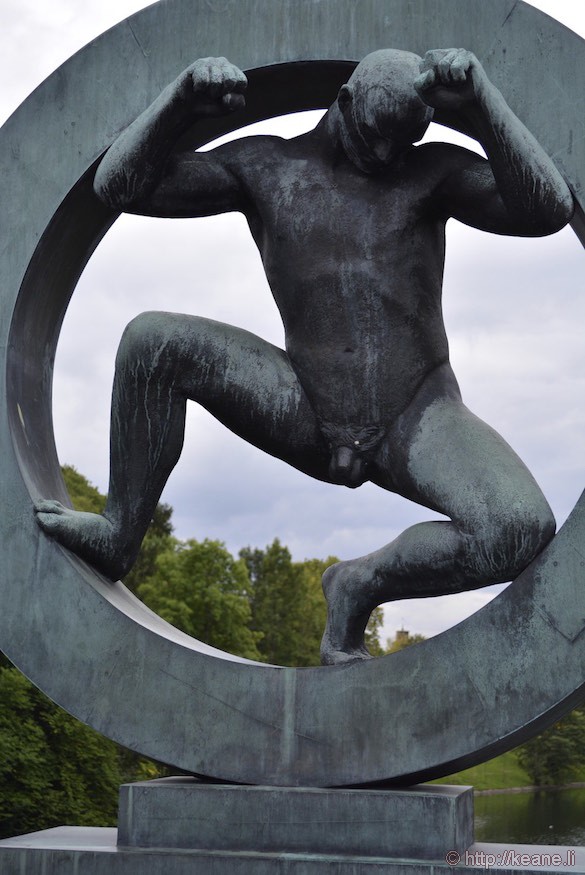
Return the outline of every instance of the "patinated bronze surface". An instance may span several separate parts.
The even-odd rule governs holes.
[[[181,453],[187,399],[197,401],[244,439],[318,479],[354,488],[368,480],[446,515],[450,521],[417,524],[379,551],[329,568],[322,582],[330,610],[321,653],[325,665],[369,657],[362,635],[372,608],[389,600],[453,593],[515,578],[551,539],[555,526],[551,510],[531,474],[505,441],[464,406],[450,363],[441,305],[446,223],[450,216],[488,232],[532,236],[554,233],[572,219],[573,203],[568,187],[544,151],[509,108],[475,56],[464,49],[431,50],[423,57],[396,49],[373,52],[360,63],[316,129],[291,141],[269,136],[243,138],[206,153],[178,152],[176,142],[196,120],[239,111],[245,104],[246,76],[225,58],[202,59],[189,66],[117,140],[98,167],[94,191],[112,208],[149,216],[192,217],[237,210],[245,213],[284,323],[287,349],[282,350],[243,330],[194,316],[165,313],[142,313],[127,327],[118,352],[112,407],[111,478],[105,515],[81,514],[47,499],[37,503],[37,519],[44,530],[114,580],[130,570],[164,485]],[[436,110],[448,111],[483,144],[488,160],[451,144],[431,143],[416,147]]]
[[[190,142],[196,146],[268,116],[329,106],[355,66],[371,49],[393,43],[423,53],[429,45],[461,45],[473,50],[508,103],[534,133],[567,180],[578,204],[572,228],[585,241],[585,118],[582,112],[585,42],[521,0],[466,0],[464,16],[457,0],[225,0],[167,0],[153,4],[93,41],[38,87],[0,131],[1,240],[0,271],[2,404],[0,408],[1,494],[0,647],[52,699],[103,734],[140,753],[192,773],[243,783],[328,787],[387,781],[411,783],[453,773],[513,748],[572,709],[585,693],[585,494],[546,549],[496,599],[449,631],[391,656],[324,668],[296,669],[254,663],[214,649],[179,632],[73,552],[42,532],[32,512],[32,503],[49,497],[69,501],[60,476],[51,418],[51,379],[62,319],[87,260],[118,215],[92,192],[96,164],[119,133],[128,127],[193,58],[224,53],[245,69],[249,84],[244,110],[194,123]],[[444,124],[459,124],[462,118],[437,109],[434,118]],[[437,433],[437,452],[445,445]]]

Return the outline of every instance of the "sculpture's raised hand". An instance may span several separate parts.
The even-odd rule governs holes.
[[[183,71],[173,84],[174,93],[195,116],[219,116],[241,109],[245,106],[244,92],[247,86],[247,78],[240,69],[223,57],[199,59]]]
[[[422,100],[434,109],[459,111],[476,98],[476,86],[487,76],[476,56],[470,51],[459,48],[429,50],[425,55],[420,66],[421,75],[413,83]]]

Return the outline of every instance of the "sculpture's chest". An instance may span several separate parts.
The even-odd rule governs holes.
[[[352,244],[359,246],[361,241],[367,241],[369,246],[395,235],[405,233],[419,221],[424,211],[424,205],[419,186],[412,184],[412,180],[397,174],[376,177],[354,172],[338,172],[300,159],[276,166],[271,174],[265,174],[254,192],[254,200],[264,239],[283,244],[296,244],[318,246],[322,251]]]

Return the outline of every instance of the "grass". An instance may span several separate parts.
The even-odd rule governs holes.
[[[446,777],[437,780],[431,783],[436,783],[460,785],[472,785],[476,790],[495,789],[504,789],[528,786],[532,783],[525,771],[519,765],[514,751],[510,751],[487,762]]]

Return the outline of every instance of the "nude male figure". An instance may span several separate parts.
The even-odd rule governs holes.
[[[528,470],[502,438],[465,408],[450,364],[441,306],[446,222],[450,216],[487,231],[516,235],[548,235],[572,219],[572,199],[566,184],[537,142],[510,110],[473,53],[460,49],[430,51],[423,60],[410,53],[386,49],[365,57],[315,130],[289,141],[272,136],[243,138],[206,153],[178,153],[174,148],[181,134],[200,117],[236,111],[244,105],[245,75],[224,58],[199,60],[183,72],[111,147],[96,172],[95,191],[115,209],[152,216],[193,217],[238,210],[245,213],[285,326],[286,352],[243,330],[198,317],[165,313],[140,314],[126,329],[118,352],[112,402],[110,487],[104,516],[78,513],[49,500],[38,503],[37,519],[44,530],[114,580],[131,568],[163,487],[181,452],[187,399],[196,400],[241,437],[313,477],[354,488],[368,481],[445,514],[450,520],[417,524],[375,553],[331,567],[323,577],[329,617],[321,649],[325,665],[368,657],[363,634],[371,609],[389,600],[454,593],[512,579],[542,550],[555,532],[552,512]],[[416,147],[437,108],[455,111],[484,147],[489,161],[456,146],[433,143]]]

